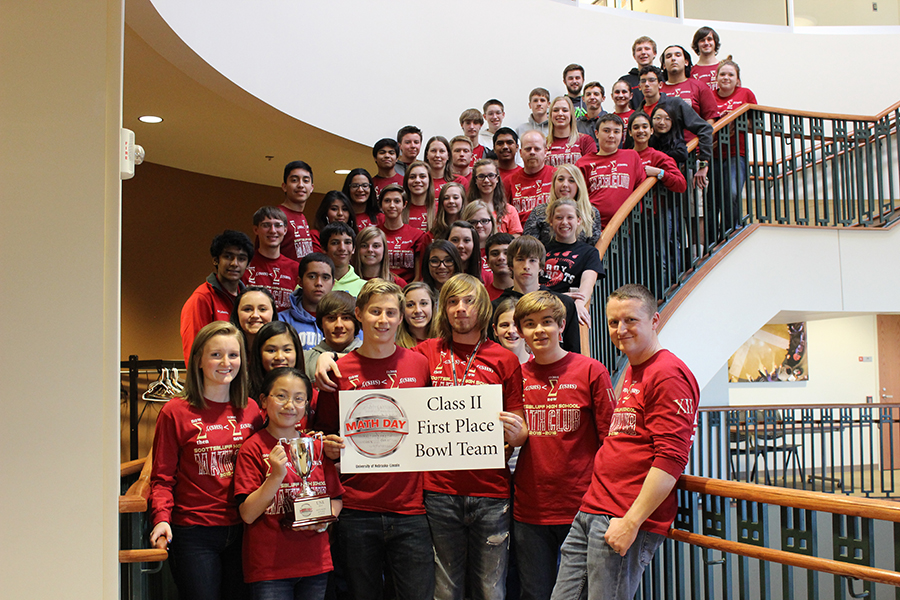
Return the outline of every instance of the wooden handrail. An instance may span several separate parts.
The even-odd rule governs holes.
[[[154,548],[148,549],[126,550],[119,550],[119,563],[132,563],[159,562],[167,560],[168,556],[167,550]]]
[[[798,554],[786,551],[763,547],[697,534],[672,528],[667,535],[673,540],[741,556],[847,577],[896,586],[900,586],[900,573],[879,568],[864,566],[828,559]]]
[[[678,487],[685,491],[787,507],[895,522],[900,522],[900,503],[866,498],[852,498],[823,493],[682,475],[678,482]],[[673,540],[746,557],[884,584],[900,586],[900,573],[893,571],[805,555],[702,535],[673,528],[667,534]]]
[[[143,467],[147,457],[143,457],[120,464],[120,477],[124,477],[141,471]]]
[[[866,498],[858,498],[790,488],[783,488],[733,481],[729,481],[686,475],[682,475],[678,482],[678,487],[687,491],[786,507],[790,507],[900,523],[900,503],[891,501]]]
[[[131,485],[125,494],[119,497],[119,514],[130,513],[143,512],[147,510],[150,490],[150,475],[152,468],[152,462],[151,453],[150,453],[143,459],[143,465],[140,476],[136,482]]]

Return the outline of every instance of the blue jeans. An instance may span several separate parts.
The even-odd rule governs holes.
[[[228,526],[171,526],[173,535],[170,547],[170,566],[181,598],[189,598],[194,600],[246,599],[250,597],[249,588],[243,581],[242,566],[242,542],[243,524]]]
[[[343,508],[340,517],[341,522],[338,532],[340,549],[346,570],[346,578],[351,596],[356,600],[381,600],[383,584],[383,567],[386,557],[389,563],[398,600],[432,600],[434,596],[434,559],[428,522],[425,515],[402,515],[394,513],[379,513]]]
[[[425,492],[425,504],[435,552],[435,600],[461,600],[465,597],[474,600],[503,600],[506,592],[505,586],[509,547],[510,503],[508,499],[450,495],[438,493]]]
[[[253,600],[323,600],[328,580],[328,572],[317,575],[298,578],[292,578],[250,583],[251,587]]]
[[[610,516],[579,512],[563,545],[560,567],[551,600],[601,599],[608,600],[632,600],[639,585],[645,567],[650,563],[656,550],[665,538],[661,535],[641,530],[623,558],[606,543],[604,536],[610,524]]]
[[[521,591],[520,600],[549,600],[556,580],[559,561],[560,549],[572,525],[538,525],[515,521],[513,525],[513,543],[516,555]]]

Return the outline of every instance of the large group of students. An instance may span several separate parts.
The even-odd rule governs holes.
[[[152,452],[150,543],[169,547],[172,570],[181,598],[328,598],[424,600],[630,598],[675,516],[674,484],[687,462],[699,398],[697,383],[685,364],[659,345],[656,296],[642,285],[624,285],[606,300],[607,334],[630,361],[617,399],[605,366],[581,354],[579,324],[590,325],[588,301],[604,269],[595,245],[602,229],[641,181],[652,176],[673,193],[707,186],[710,177],[726,177],[734,200],[747,177],[744,150],[735,144],[725,164],[711,171],[713,121],[756,98],[740,84],[738,64],[715,57],[721,44],[717,32],[704,26],[693,37],[697,65],[683,46],[667,46],[656,67],[656,42],[640,36],[631,48],[637,66],[611,86],[614,112],[604,112],[605,88],[573,63],[562,71],[567,93],[554,99],[544,87],[530,91],[528,121],[515,129],[503,125],[505,107],[496,98],[460,114],[461,135],[427,139],[411,124],[373,145],[376,175],[361,167],[350,171],[341,190],[327,191],[310,226],[303,213],[314,189],[312,166],[299,160],[284,166],[282,205],[260,207],[252,216],[254,238],[228,229],[210,244],[214,270],[186,301],[180,318],[187,377],[184,396],[170,401],[159,414]],[[338,391],[358,388],[420,387],[480,384],[502,385],[503,409],[498,416],[512,460],[504,469],[342,475]],[[303,485],[280,440],[310,435],[322,455],[309,482],[315,491],[332,497],[333,525],[285,525]],[[685,140],[699,138],[697,163],[689,166]]]

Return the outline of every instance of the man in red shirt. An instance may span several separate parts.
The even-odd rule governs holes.
[[[435,552],[435,600],[450,600],[467,597],[477,600],[504,600],[510,529],[510,475],[507,467],[500,469],[430,472],[425,474],[425,504]],[[440,337],[423,341],[413,349],[428,358],[431,381],[433,386],[501,384],[503,394],[503,409],[500,413],[505,442],[514,447],[521,446],[527,439],[528,431],[523,417],[522,396],[522,372],[516,355],[486,337],[493,313],[486,289],[480,281],[467,274],[456,274],[442,286],[435,318]]]
[[[536,291],[524,295],[516,304],[514,316],[516,326],[532,352],[533,358],[522,365],[524,384],[524,408],[529,430],[529,441],[520,452],[515,471],[514,543],[523,600],[549,600],[556,576],[560,547],[568,533],[590,483],[594,457],[607,434],[616,397],[605,366],[592,358],[564,350],[560,344],[560,336],[565,326],[566,311],[562,302],[549,291]]]
[[[689,54],[680,45],[674,45],[666,48],[663,52],[661,61],[662,67],[666,74],[666,80],[661,86],[660,91],[670,97],[679,97],[690,105],[694,110],[698,114],[711,125],[715,122],[719,115],[715,96],[708,86],[691,77],[692,62]],[[685,135],[685,142],[690,141],[694,137]]]
[[[720,48],[720,39],[718,33],[712,28],[705,26],[698,29],[693,36],[691,47],[698,56],[698,62],[691,70],[691,77],[708,86],[714,93],[717,88],[716,71],[718,64],[717,54]]]
[[[546,204],[549,199],[555,167],[550,166],[545,164],[546,151],[546,140],[544,135],[537,131],[532,130],[525,133],[521,138],[521,147],[520,154],[524,162],[523,170],[512,173],[504,182],[504,185],[509,184],[505,189],[507,200],[518,212],[520,221],[524,223],[535,206],[539,204]]]
[[[213,260],[214,270],[200,286],[196,288],[182,308],[180,320],[180,328],[186,365],[196,335],[204,326],[215,321],[229,321],[236,297],[245,288],[242,280],[249,261],[254,255],[253,244],[243,231],[226,230],[213,239],[210,250]]]
[[[350,597],[362,600],[381,598],[383,583],[383,567],[386,560],[390,567],[398,598],[413,600],[432,600],[434,596],[434,575],[435,563],[423,499],[423,473],[418,472],[348,474],[341,477],[344,488],[343,505],[338,529],[339,555],[349,587]],[[355,314],[363,333],[363,344],[337,361],[339,390],[429,387],[429,365],[421,354],[399,347],[395,343],[397,329],[402,319],[404,298],[400,286],[375,277],[364,285],[357,298]],[[338,394],[334,391],[321,391],[314,427],[328,434],[336,434],[339,430]],[[328,435],[332,449],[343,444],[343,439]]]
[[[508,196],[509,184],[509,177],[515,173],[522,170],[522,168],[517,161],[521,161],[521,157],[519,153],[519,136],[512,128],[506,127],[501,127],[493,134],[493,148],[498,160],[498,170],[504,187],[504,191]]]
[[[587,589],[588,598],[632,599],[637,590],[648,554],[654,553],[674,520],[677,508],[675,485],[687,463],[694,435],[700,389],[693,375],[684,363],[661,346],[657,334],[660,318],[655,297],[642,285],[628,284],[613,292],[608,299],[606,310],[609,335],[615,346],[627,356],[629,364],[624,376],[622,390],[613,412],[609,433],[595,458],[592,479],[562,550],[562,558],[552,600],[571,600]]]
[[[313,252],[313,243],[308,223],[304,213],[305,205],[314,189],[312,167],[303,161],[292,161],[285,166],[282,188],[285,195],[284,201],[280,207],[287,217],[287,228],[281,247],[281,254],[293,260],[300,261],[303,256]]]
[[[623,138],[624,125],[619,115],[607,113],[598,120],[596,134],[598,141],[598,151],[596,155],[583,157],[577,161],[576,165],[583,173],[588,189],[590,202],[600,213],[604,229],[611,218],[627,199],[635,188],[647,177],[639,156],[634,150],[619,148]]]
[[[265,206],[257,210],[253,217],[253,231],[259,244],[258,249],[250,262],[242,279],[245,285],[263,287],[270,291],[275,299],[277,310],[282,311],[290,308],[290,296],[298,285],[298,263],[281,254],[281,247],[287,226],[287,219],[283,211],[277,207]]]

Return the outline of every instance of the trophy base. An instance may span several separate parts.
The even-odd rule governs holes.
[[[310,496],[298,498],[294,502],[294,521],[287,520],[293,528],[328,523],[338,520],[332,513],[331,498],[326,495],[320,495],[318,496]]]

